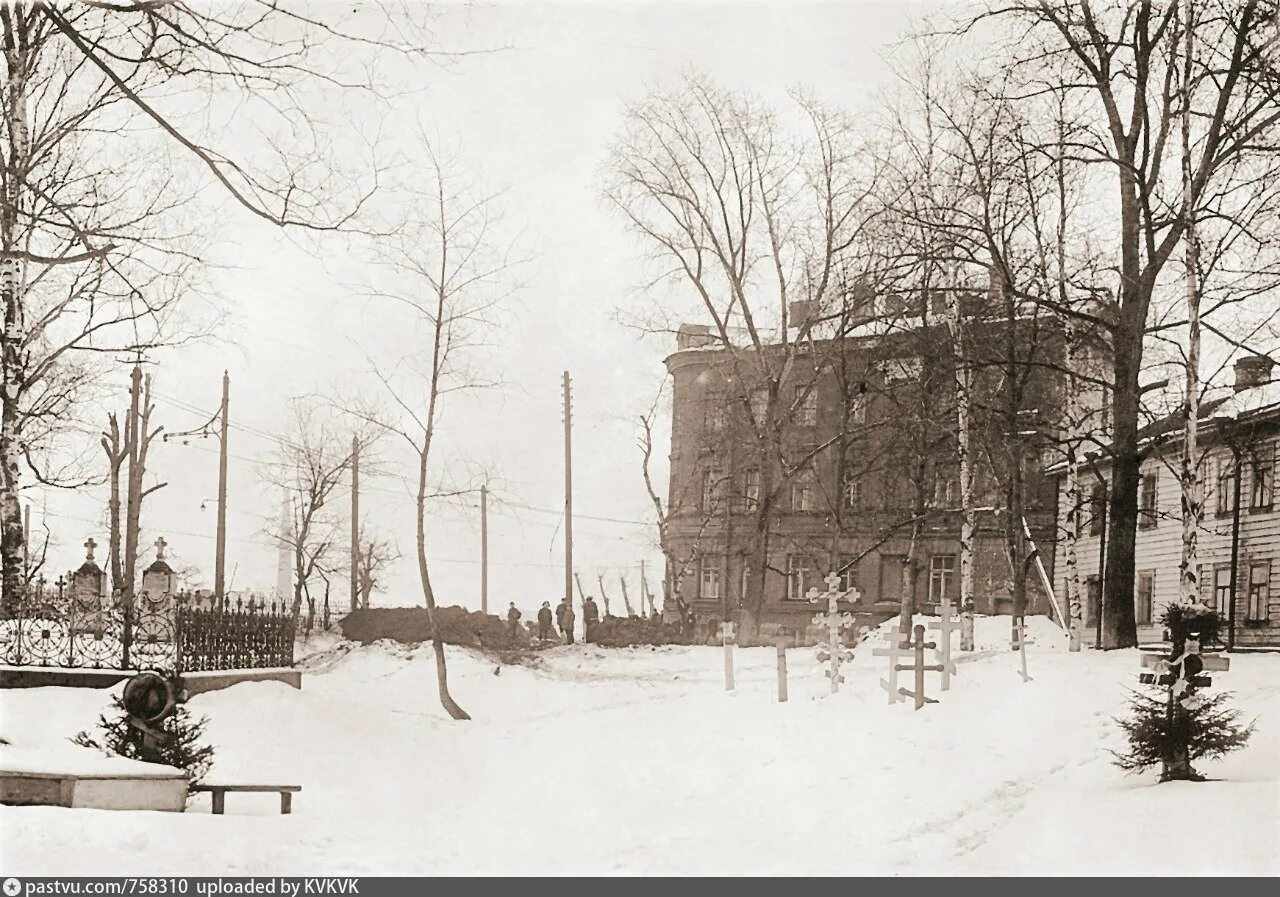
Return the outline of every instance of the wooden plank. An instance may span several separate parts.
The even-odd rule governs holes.
[[[192,786],[190,790],[196,792],[258,792],[262,793],[277,792],[291,792],[296,793],[301,791],[301,786],[295,785],[286,785],[210,784],[206,783]]]

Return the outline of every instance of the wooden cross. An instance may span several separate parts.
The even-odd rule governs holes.
[[[840,635],[841,629],[855,624],[851,614],[838,612],[838,601],[847,594],[856,594],[856,590],[851,589],[846,593],[839,589],[840,576],[833,571],[824,578],[828,587],[825,594],[811,588],[807,594],[808,602],[815,603],[825,596],[827,603],[827,613],[814,615],[813,623],[826,629],[825,643],[820,643],[817,657],[820,662],[828,663],[826,674],[830,680],[831,694],[839,693],[839,684],[845,680],[839,671],[842,664],[853,659],[853,653],[844,648]],[[852,634],[856,640],[856,625]]]
[[[87,551],[86,561],[91,562],[94,560],[94,551],[97,544],[91,535],[84,544]]]
[[[899,660],[903,655],[904,649],[908,647],[909,636],[898,630],[894,630],[885,634],[884,637],[889,644],[888,648],[875,648],[872,652],[873,656],[886,656],[890,658],[888,679],[881,679],[880,685],[888,694],[890,704],[894,704],[901,700],[897,680],[897,675],[899,667]]]
[[[1192,687],[1206,687],[1212,685],[1212,678],[1195,674],[1188,678],[1185,671],[1186,667],[1185,661],[1191,656],[1196,656],[1199,660],[1200,671],[1230,671],[1230,658],[1215,654],[1200,654],[1198,641],[1188,639],[1183,655],[1172,659],[1153,654],[1144,654],[1141,659],[1143,668],[1156,670],[1158,672],[1140,674],[1139,681],[1145,684],[1172,685],[1177,689],[1177,694],[1181,695]]]
[[[908,646],[913,650],[913,663],[909,665],[903,664],[894,665],[898,671],[914,671],[914,690],[899,688],[899,695],[914,698],[916,710],[922,709],[926,703],[938,703],[937,700],[926,697],[924,693],[924,675],[926,671],[942,671],[942,665],[925,665],[924,660],[924,650],[937,648],[934,642],[924,642],[925,627],[918,623],[913,630],[914,637]]]
[[[936,658],[941,668],[941,691],[949,690],[950,676],[956,672],[955,664],[951,660],[951,634],[957,630],[957,620],[952,617],[952,608],[949,601],[944,599],[941,603],[939,609],[940,619],[929,623],[927,628],[939,631],[940,644],[936,651]]]
[[[721,623],[720,630],[724,651],[725,685],[726,690],[730,691],[735,688],[734,679],[732,645],[734,630],[734,624],[727,620]]]
[[[163,536],[159,536],[154,544],[157,551],[156,559],[159,561],[164,559],[164,551],[167,545],[167,543]]]
[[[1019,673],[1025,683],[1031,680],[1027,670],[1026,647],[1028,643],[1025,634],[1025,626],[1021,619],[1019,619],[1015,626],[1015,632],[1018,645],[1017,649],[1020,659],[1020,668]]]

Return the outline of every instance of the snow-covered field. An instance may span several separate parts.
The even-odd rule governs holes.
[[[450,651],[453,692],[475,721],[453,724],[439,711],[430,647],[336,645],[311,657],[301,692],[276,683],[250,683],[193,698],[191,708],[210,717],[209,734],[218,748],[213,779],[300,783],[292,816],[279,816],[276,795],[228,794],[226,816],[211,816],[206,795],[183,815],[0,807],[0,866],[8,875],[267,874],[1277,874],[1280,864],[1280,655],[1234,655],[1231,672],[1214,675],[1259,727],[1248,749],[1200,769],[1218,782],[1156,785],[1154,774],[1127,777],[1109,763],[1121,737],[1113,722],[1138,671],[1137,651],[1069,654],[1055,628],[1037,619],[1028,656],[1032,682],[1023,684],[1008,645],[1008,619],[980,620],[979,651],[962,657],[950,692],[938,694],[938,675],[930,673],[928,690],[942,701],[916,713],[909,705],[890,706],[878,684],[886,661],[861,646],[842,692],[832,697],[811,649],[789,651],[791,702],[776,704],[773,649],[737,650],[737,691],[725,693],[720,648],[608,651],[580,645],[547,651],[538,668],[501,667],[460,650]],[[90,726],[107,700],[106,692],[49,688],[0,691],[0,734],[24,752]]]

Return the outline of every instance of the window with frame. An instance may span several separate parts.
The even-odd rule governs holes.
[[[842,591],[848,591],[852,589],[859,589],[859,581],[857,556],[852,554],[839,554],[837,560],[836,572],[839,576],[838,588]],[[848,600],[856,600],[859,596],[851,595]]]
[[[718,600],[721,596],[721,564],[719,558],[705,557],[699,560],[698,594],[700,599],[709,600]]]
[[[1158,473],[1153,471],[1142,475],[1140,482],[1139,495],[1139,527],[1144,528],[1151,528],[1157,525]]]
[[[721,510],[721,499],[723,488],[723,480],[722,475],[718,470],[708,469],[702,472],[701,497],[701,507],[704,513],[713,513]]]
[[[947,469],[938,472],[935,476],[933,502],[934,507],[942,510],[955,509],[959,504],[959,486],[958,477],[959,473],[957,469]]]
[[[811,512],[816,510],[816,483],[813,471],[810,468],[796,473],[791,485],[791,507],[794,512]]]
[[[1255,449],[1251,454],[1250,467],[1251,478],[1250,487],[1250,510],[1269,510],[1273,505],[1274,445],[1269,443]]]
[[[865,391],[865,384],[858,384],[858,390],[849,398],[849,420],[852,425],[861,426],[865,425],[867,420],[867,409],[868,397]]]
[[[841,499],[842,507],[847,510],[856,510],[862,508],[863,496],[863,483],[858,459],[853,457],[853,451],[846,450],[841,471]]]
[[[923,369],[922,360],[918,357],[909,357],[907,358],[896,358],[885,361],[882,366],[883,377],[887,385],[892,385],[910,381],[920,380]]]
[[[741,496],[741,506],[743,510],[749,512],[757,510],[759,503],[761,480],[760,470],[756,468],[746,470],[743,477],[743,486]]]
[[[795,425],[803,427],[811,427],[817,425],[818,405],[817,401],[818,397],[816,385],[809,384],[795,387],[793,391],[795,414]]]
[[[769,403],[769,393],[767,388],[757,388],[752,391],[749,400],[750,409],[753,419],[758,426],[764,426],[768,415]]]
[[[1230,605],[1231,589],[1231,570],[1230,565],[1217,565],[1214,570],[1214,583],[1212,607],[1220,613],[1226,614]]]
[[[1233,512],[1235,505],[1236,465],[1233,458],[1225,457],[1218,460],[1216,483],[1216,513],[1220,516],[1226,516]]]
[[[1135,594],[1135,614],[1136,622],[1140,625],[1147,625],[1152,622],[1154,590],[1154,571],[1140,571],[1137,575]]]
[[[945,555],[934,555],[930,558],[929,603],[933,605],[940,604],[943,599],[951,599],[955,598],[956,576],[956,556],[951,554]]]
[[[807,591],[812,587],[816,572],[815,568],[810,559],[803,555],[790,553],[787,557],[787,583],[786,596],[787,600],[800,601],[807,601]]]
[[[705,394],[703,407],[704,417],[704,430],[709,433],[720,433],[726,428],[727,412],[725,395],[718,390],[710,390]]]
[[[1101,483],[1096,483],[1091,487],[1089,503],[1089,522],[1088,531],[1090,535],[1100,535],[1104,529],[1107,513],[1107,498],[1105,485]]]
[[[1268,619],[1270,562],[1257,562],[1250,565],[1249,570],[1248,597],[1246,612],[1246,620],[1251,621],[1262,621]]]

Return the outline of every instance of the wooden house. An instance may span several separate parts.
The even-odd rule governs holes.
[[[1224,394],[1208,396],[1202,405],[1198,432],[1203,516],[1198,537],[1197,566],[1200,602],[1220,611],[1225,622],[1223,640],[1234,646],[1280,646],[1280,506],[1275,485],[1277,452],[1280,441],[1280,381],[1271,380],[1272,359],[1256,356],[1236,362],[1234,387]],[[1144,430],[1135,561],[1135,608],[1140,642],[1157,642],[1164,637],[1159,621],[1164,606],[1178,599],[1182,538],[1180,467],[1184,418],[1176,414],[1153,424]],[[1096,458],[1081,468],[1083,503],[1077,551],[1087,645],[1095,643],[1099,624],[1102,567],[1101,546],[1105,536],[1109,468],[1105,458]],[[1058,487],[1058,531],[1053,568],[1055,592],[1066,599],[1064,531],[1070,506],[1063,467],[1056,468]]]

